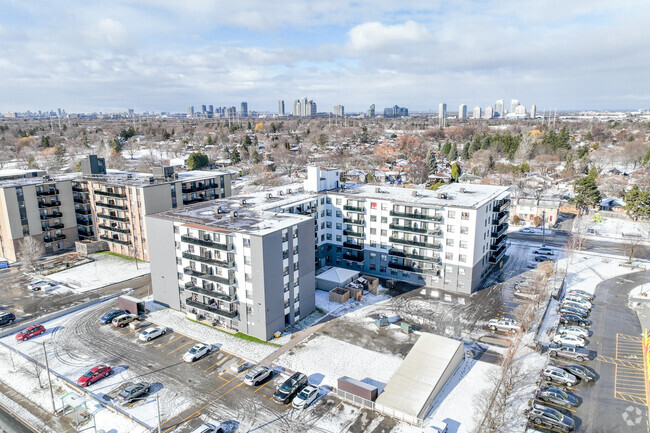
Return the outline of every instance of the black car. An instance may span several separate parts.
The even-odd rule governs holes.
[[[288,404],[286,403],[290,402],[294,395],[298,393],[307,383],[308,378],[305,374],[297,372],[288,379],[278,388],[273,396],[273,400],[279,403]]]
[[[540,262],[549,261],[553,261],[553,258],[543,255],[536,255],[534,259],[535,261]]]
[[[563,369],[569,372],[575,376],[586,382],[590,382],[595,380],[596,378],[595,374],[588,368],[582,365],[576,364],[569,364],[561,366]]]
[[[571,314],[562,314],[559,319],[559,322],[562,324],[575,325],[587,328],[591,326],[592,322],[590,320]]]
[[[100,317],[99,322],[102,324],[110,324],[114,318],[126,314],[128,314],[128,312],[124,310],[112,310]]]
[[[559,313],[565,315],[570,315],[577,316],[583,318],[587,318],[589,314],[588,311],[577,308],[563,304],[561,304],[558,310]]]
[[[14,322],[16,318],[14,314],[12,313],[4,313],[0,314],[0,326],[10,325]]]
[[[150,389],[149,385],[145,383],[137,383],[126,388],[117,395],[116,400],[123,404],[129,403],[135,399],[149,393]]]
[[[569,408],[576,407],[579,403],[577,397],[570,393],[564,390],[558,388],[550,387],[542,387],[537,391],[536,396],[537,398],[546,402],[550,402],[555,404]]]

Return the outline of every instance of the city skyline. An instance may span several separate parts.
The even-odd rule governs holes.
[[[184,6],[173,2],[114,2],[111,7],[68,1],[62,5],[6,4],[0,22],[0,34],[6,43],[0,48],[0,70],[1,112],[64,108],[69,112],[156,111],[182,112],[195,101],[221,102],[225,106],[247,101],[251,111],[277,112],[277,101],[307,94],[323,108],[341,104],[350,112],[364,112],[371,103],[379,107],[404,106],[415,112],[436,111],[437,104],[444,99],[450,107],[492,105],[496,99],[536,101],[539,110],[604,110],[649,108],[650,90],[644,74],[650,64],[644,53],[645,23],[650,16],[650,5],[627,2],[575,2],[558,8],[532,3],[470,2],[423,5],[419,1],[396,5],[390,2],[354,2],[331,5],[290,1],[277,5],[257,1],[215,6],[207,1]]]

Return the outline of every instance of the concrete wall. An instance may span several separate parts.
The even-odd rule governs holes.
[[[166,220],[153,217],[147,217],[147,233],[149,241],[151,264],[151,276],[154,299],[159,302],[165,304],[174,309],[180,309],[180,296],[178,282],[173,222]]]

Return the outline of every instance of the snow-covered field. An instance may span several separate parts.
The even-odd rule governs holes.
[[[275,363],[290,370],[303,372],[309,376],[311,384],[336,386],[338,378],[348,376],[358,380],[370,379],[375,382],[387,383],[402,362],[402,358],[396,355],[391,355],[368,350],[358,346],[323,335],[318,335],[303,343],[278,357]]]
[[[135,261],[127,260],[113,255],[100,253],[91,255],[94,260],[94,262],[83,265],[52,274],[46,278],[48,279],[68,286],[76,292],[82,292],[92,290],[97,288],[127,280],[150,273],[150,264],[146,262],[137,262],[137,269]],[[56,294],[63,293],[59,290],[65,290],[65,288],[61,288],[51,292]]]
[[[630,235],[638,236],[647,241],[649,236],[648,229],[643,223],[634,221],[624,218],[603,218],[603,222],[596,222],[592,220],[587,220],[587,216],[583,218],[587,221],[584,222],[585,230],[590,229],[595,230],[595,234],[599,236],[614,238],[623,238],[630,237]]]

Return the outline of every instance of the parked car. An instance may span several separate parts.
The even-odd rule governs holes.
[[[571,345],[577,347],[584,347],[586,343],[585,344],[585,340],[580,337],[564,334],[557,334],[551,339],[554,343],[562,345]]]
[[[596,378],[595,374],[588,368],[582,365],[576,364],[567,364],[562,366],[562,368],[577,377],[586,382],[590,382],[595,380]]]
[[[94,367],[78,379],[77,385],[86,387],[96,382],[104,377],[108,377],[112,372],[111,366],[103,365],[99,365]]]
[[[577,316],[582,318],[586,318],[587,317],[589,313],[587,311],[571,307],[565,305],[561,305],[557,311],[561,314],[569,314]]]
[[[122,404],[129,403],[138,398],[149,393],[150,391],[150,385],[143,383],[136,383],[136,384],[129,386],[122,391],[117,395],[116,400]]]
[[[251,386],[257,386],[265,380],[273,375],[273,371],[269,366],[259,365],[250,370],[244,377],[244,384]]]
[[[588,328],[591,326],[592,322],[589,320],[573,314],[562,314],[559,318],[559,323],[569,325],[576,325],[582,327]]]
[[[183,355],[183,360],[186,362],[194,362],[202,358],[211,352],[213,348],[210,344],[198,343],[193,346],[188,352]]]
[[[528,418],[536,424],[549,427],[554,429],[558,429],[564,432],[572,431],[575,427],[575,423],[573,419],[552,408],[542,405],[534,404],[528,413]]]
[[[574,386],[579,380],[573,375],[564,370],[554,366],[548,365],[542,372],[543,377],[547,380],[561,384],[569,386]]]
[[[545,255],[549,255],[549,256],[554,254],[552,250],[550,248],[542,247],[535,250],[534,249],[534,254]]]
[[[523,228],[519,230],[519,233],[535,233],[535,230],[531,228]]]
[[[505,332],[515,333],[521,331],[522,327],[518,322],[512,319],[504,318],[495,319],[497,318],[489,320],[487,326],[490,330],[497,330]]]
[[[577,326],[558,326],[556,332],[559,334],[573,335],[578,336],[584,338],[588,338],[590,335],[590,330]]]
[[[590,312],[591,308],[591,305],[584,304],[576,302],[572,300],[563,299],[560,305],[585,311],[586,312]]]
[[[562,301],[565,302],[571,302],[582,306],[582,308],[589,310],[592,308],[592,303],[589,301],[585,299],[580,296],[575,296],[565,295]]]
[[[569,408],[572,408],[578,405],[579,402],[576,396],[566,391],[562,390],[558,388],[548,387],[542,387],[537,391],[536,396],[537,398],[546,402],[550,402],[555,404]]]
[[[43,325],[38,324],[36,325],[32,325],[16,334],[16,341],[25,341],[35,336],[45,333],[46,329]]]
[[[595,297],[595,295],[591,293],[582,290],[576,289],[569,289],[566,294],[568,295],[577,296],[583,297],[591,302]]]
[[[0,326],[11,325],[16,319],[14,313],[9,312],[0,314]]]
[[[46,281],[37,281],[31,283],[27,285],[28,289],[34,291],[44,290],[56,287],[56,285],[50,282]]]
[[[292,401],[292,406],[297,409],[302,409],[306,408],[318,398],[319,394],[319,388],[315,386],[311,385],[306,385],[300,392]]]
[[[204,423],[199,426],[190,432],[191,433],[223,433],[224,431],[220,424],[215,425],[215,424],[208,423]]]
[[[277,389],[273,396],[273,400],[278,403],[287,404],[295,394],[299,392],[303,386],[307,384],[307,377],[304,373],[296,372],[281,385]]]
[[[151,327],[141,332],[139,336],[139,340],[144,341],[150,341],[161,336],[166,334],[167,328],[155,326],[157,327]]]
[[[549,261],[553,261],[553,258],[545,255],[536,255],[534,258],[535,261],[540,262]]]
[[[551,344],[549,347],[549,355],[554,357],[558,356],[576,360],[580,362],[591,359],[589,351],[585,349],[576,347],[576,346]]]
[[[112,310],[102,315],[99,320],[100,324],[110,324],[114,318],[127,314],[128,314],[128,312],[124,310]]]
[[[130,323],[137,319],[137,315],[133,314],[125,314],[115,317],[111,322],[114,327],[122,327],[126,326]]]

